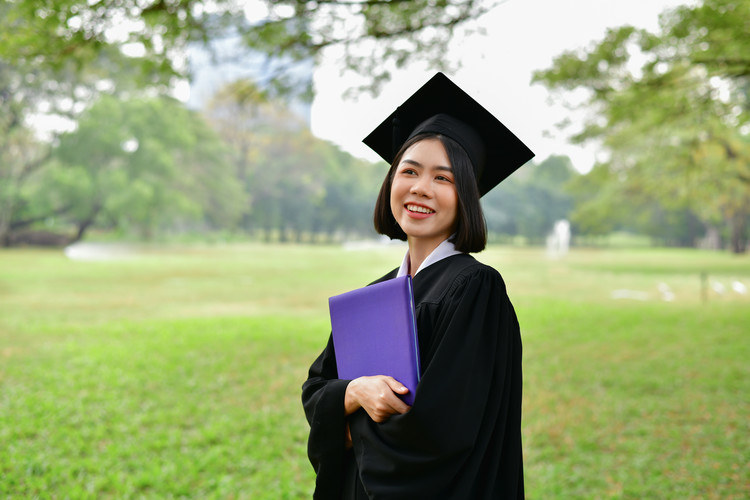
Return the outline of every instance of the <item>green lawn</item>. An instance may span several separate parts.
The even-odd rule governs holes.
[[[308,368],[328,336],[327,297],[367,283],[401,262],[403,248],[389,247],[347,251],[339,247],[237,245],[138,248],[116,261],[69,261],[60,251],[8,250],[0,252],[0,498],[310,498],[314,477],[305,455],[307,427],[298,396]],[[543,250],[499,247],[478,256],[502,271],[519,316],[524,340],[524,431],[527,498],[738,499],[750,497],[750,296],[730,289],[733,279],[750,286],[750,256],[682,250],[575,250],[563,259],[549,260]],[[612,298],[613,292],[646,300]],[[719,282],[727,289],[722,295],[711,288]],[[673,294],[673,301],[662,300],[665,287]]]

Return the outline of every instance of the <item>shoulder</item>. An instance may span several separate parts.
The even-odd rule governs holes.
[[[415,279],[415,294],[419,289],[422,293],[422,301],[437,303],[448,297],[461,293],[469,286],[480,287],[489,291],[493,289],[505,293],[505,284],[499,272],[492,267],[476,260],[473,256],[466,254],[460,254],[442,260],[419,273]]]
[[[398,272],[398,268],[396,268],[376,280],[372,282],[367,285],[368,286],[395,278],[397,276]]]

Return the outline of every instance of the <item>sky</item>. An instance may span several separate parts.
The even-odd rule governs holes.
[[[555,125],[565,118],[572,118],[575,124],[579,118],[571,117],[562,104],[550,102],[550,95],[542,85],[531,83],[533,71],[551,68],[553,58],[565,51],[584,48],[603,37],[607,28],[628,24],[653,31],[658,29],[659,14],[665,10],[690,2],[682,0],[505,0],[478,21],[488,33],[455,40],[448,58],[462,61],[461,69],[454,73],[446,73],[450,78],[489,110],[536,153],[535,161],[539,162],[554,154],[569,155],[576,169],[583,173],[590,170],[600,152],[595,145],[583,147],[568,144],[568,133],[559,131]],[[380,159],[360,141],[379,123],[435,73],[417,63],[393,73],[392,79],[377,97],[362,95],[355,100],[342,98],[352,81],[341,76],[335,57],[325,57],[314,73],[315,96],[311,112],[311,125],[313,134],[336,144],[353,155],[373,161]]]

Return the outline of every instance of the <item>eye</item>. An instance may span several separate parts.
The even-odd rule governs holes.
[[[436,175],[436,180],[442,181],[444,182],[448,182],[452,183],[453,182],[452,178],[444,176],[445,175],[438,175],[437,177]]]

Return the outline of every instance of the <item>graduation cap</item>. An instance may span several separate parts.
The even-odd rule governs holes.
[[[478,180],[480,195],[484,195],[534,156],[533,152],[493,115],[442,73],[438,72],[368,135],[363,142],[390,164],[405,141],[418,134],[428,132],[441,134],[452,139],[462,146],[471,160]]]

